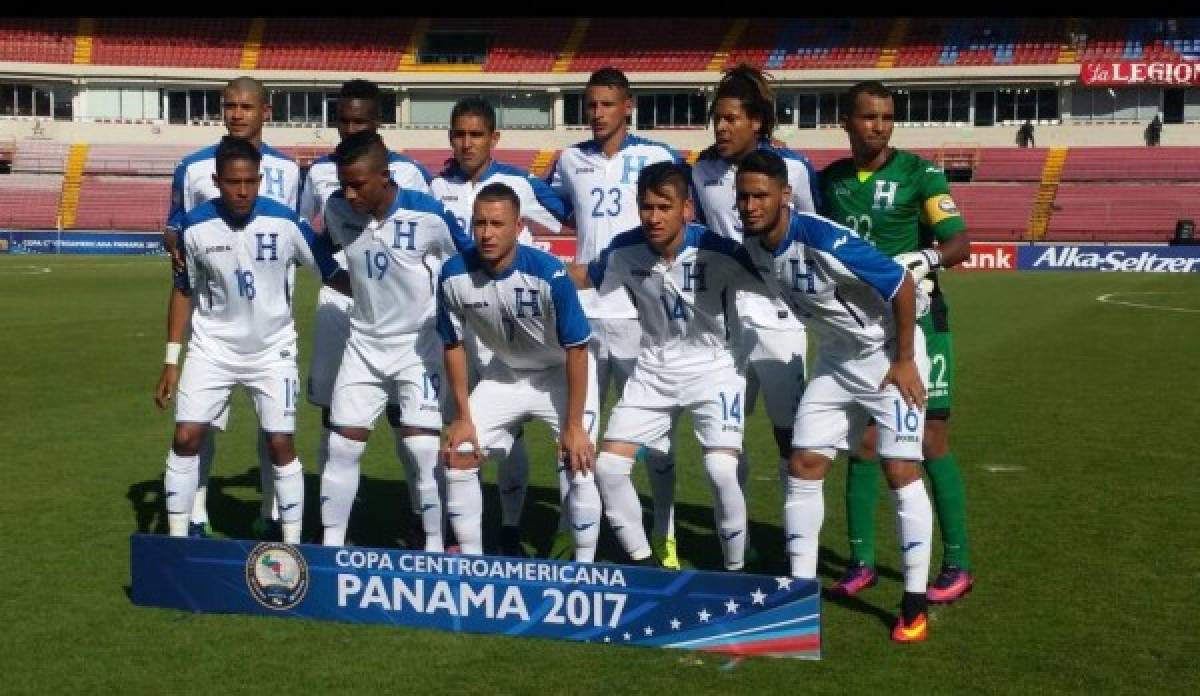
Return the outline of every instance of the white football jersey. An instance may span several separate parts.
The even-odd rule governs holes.
[[[432,195],[457,217],[462,228],[470,234],[474,200],[478,190],[491,183],[502,183],[513,189],[520,201],[520,209],[523,225],[518,241],[523,244],[533,244],[532,230],[536,229],[539,233],[556,234],[561,231],[563,221],[567,216],[563,201],[545,182],[516,167],[494,161],[481,173],[476,183],[466,177],[456,162],[452,161],[444,171],[431,182]]]
[[[819,338],[819,350],[823,356],[833,355],[856,358],[878,351],[896,335],[891,301],[901,285],[906,271],[902,266],[859,237],[854,231],[815,214],[790,212],[791,219],[787,234],[776,249],[768,250],[755,238],[747,239],[746,249],[757,264],[770,266],[772,272],[766,284],[773,295],[782,297],[798,316]],[[927,299],[919,293],[917,304],[918,316],[928,307]]]
[[[530,246],[518,245],[511,266],[501,274],[492,277],[475,249],[453,258],[443,266],[439,279],[438,330],[446,345],[462,342],[464,324],[507,366],[516,370],[539,370],[566,364],[565,348],[586,344],[592,334],[580,304],[577,291],[561,260]]]
[[[737,165],[720,158],[715,146],[709,146],[698,158],[692,169],[692,182],[697,220],[715,232],[739,242],[743,240],[742,222],[736,207],[736,181]],[[783,158],[788,170],[788,180],[792,190],[790,203],[793,210],[804,212],[817,212],[820,199],[818,178],[814,169],[806,157],[789,149],[774,146],[764,138],[758,145],[758,149],[771,151]],[[788,317],[786,305],[761,296],[749,295],[739,299],[738,309],[744,321],[752,326],[779,329],[797,329],[796,321]]]
[[[315,230],[323,229],[321,216],[325,205],[330,196],[340,188],[337,172],[337,167],[331,156],[318,157],[309,168],[300,196],[298,214],[312,225]],[[430,193],[430,176],[426,169],[416,161],[394,152],[388,151],[388,168],[392,178],[401,189]]]
[[[176,230],[182,229],[182,218],[184,214],[205,202],[219,197],[220,193],[213,179],[216,169],[215,157],[217,146],[213,145],[186,156],[175,169],[172,184],[171,204],[166,227]],[[260,149],[262,157],[260,167],[262,178],[258,195],[273,199],[293,210],[297,209],[300,186],[300,170],[295,161],[263,142]]]
[[[338,271],[327,242],[316,239],[310,227],[290,209],[277,202],[259,195],[248,219],[237,228],[223,217],[219,199],[202,204],[181,216],[181,241],[186,260],[187,271],[176,275],[176,287],[190,290],[193,299],[192,332],[188,351],[196,350],[217,363],[235,368],[253,367],[297,358],[297,339],[292,312],[292,266],[298,263],[319,268],[322,278],[328,278]]]
[[[339,191],[329,198],[325,209],[326,235],[346,253],[354,298],[350,319],[352,334],[382,341],[418,332],[434,315],[436,282],[443,262],[455,254],[474,247],[453,216],[438,201],[427,194],[400,189],[388,214],[381,220],[355,212]]]
[[[550,186],[564,201],[568,215],[573,211],[577,233],[576,262],[587,263],[597,259],[617,235],[640,225],[637,197],[638,174],[643,167],[665,160],[685,164],[681,156],[667,145],[628,134],[618,152],[609,159],[593,139],[563,149],[550,175]],[[587,289],[580,294],[588,318],[636,318],[637,312],[625,293],[614,293],[602,298],[593,290]]]
[[[765,292],[762,279],[748,254],[739,244],[692,223],[684,231],[685,241],[673,261],[668,263],[648,244],[644,230],[640,227],[618,235],[600,257],[587,265],[591,282],[601,295],[628,290],[637,306],[639,322],[643,333],[638,362],[657,366],[711,368],[733,365],[727,319],[737,289],[750,289]]]

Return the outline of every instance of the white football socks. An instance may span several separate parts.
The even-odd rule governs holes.
[[[514,440],[507,458],[501,462],[498,468],[497,483],[500,500],[502,526],[519,527],[530,475],[528,458],[523,438],[519,437]]]
[[[717,452],[708,452],[703,457],[704,465],[714,497],[714,513],[717,530],[727,570],[740,570],[744,565],[747,518],[745,499],[738,481],[738,458],[729,454]]]
[[[896,527],[902,554],[906,592],[924,594],[927,588],[931,551],[933,520],[931,503],[922,479],[919,478],[903,487],[892,491],[896,509],[897,522]]]
[[[269,446],[266,433],[260,429],[256,446],[259,464],[260,484],[262,495],[260,502],[260,518],[264,520],[277,520],[281,519],[275,492],[275,475],[273,471],[274,465],[269,453]]]
[[[593,472],[575,472],[571,478],[570,489],[567,500],[567,508],[570,514],[575,550],[575,562],[593,562],[598,544],[602,503]]]
[[[482,536],[482,514],[483,503],[479,468],[461,469],[447,467],[445,471],[446,489],[446,505],[450,522],[461,548],[461,552],[466,555],[481,555],[483,551]]]
[[[672,452],[663,453],[647,448],[645,454],[647,473],[651,489],[653,508],[653,535],[657,537],[674,537],[674,503],[676,480],[676,463]]]
[[[422,519],[422,509],[420,493],[418,483],[419,479],[418,466],[410,454],[405,441],[406,437],[401,431],[402,426],[394,426],[393,431],[395,452],[404,469],[405,481],[413,516]]]
[[[602,451],[596,459],[595,473],[596,482],[603,500],[605,514],[623,549],[636,561],[645,559],[652,554],[642,523],[642,508],[631,478],[633,462],[630,458]]]
[[[819,536],[824,517],[823,480],[806,480],[788,474],[784,486],[784,512],[786,548],[790,560],[791,576],[813,580],[816,576]]]
[[[317,458],[318,474],[319,476],[323,475],[329,458],[329,440],[333,433],[331,429],[323,427],[320,434],[318,442]]]
[[[412,459],[417,473],[414,478],[409,479],[409,488],[418,490],[418,510],[426,538],[425,551],[444,552],[444,544],[442,531],[443,519],[442,499],[439,493],[440,459],[440,437],[433,435],[412,435],[404,438],[402,442],[407,455],[404,459]]]
[[[320,503],[323,532],[322,543],[327,546],[344,546],[350,516],[360,478],[360,459],[366,447],[366,443],[348,439],[335,432],[329,437],[329,458],[321,478]]]
[[[304,484],[303,467],[298,457],[289,463],[280,467],[271,467],[274,483],[273,490],[278,499],[278,506],[281,523],[283,543],[300,543],[303,516]]]
[[[206,524],[209,520],[206,507],[206,499],[207,485],[215,456],[215,428],[209,427],[206,431],[201,441],[201,445],[198,454],[199,458],[197,487],[193,499],[190,516],[191,522],[198,524]]]
[[[163,481],[168,520],[169,534],[175,537],[187,536],[189,522],[198,483],[199,456],[182,456],[175,454],[173,448],[168,451],[166,459],[166,468]]]

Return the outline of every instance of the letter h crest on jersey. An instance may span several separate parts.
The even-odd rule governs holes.
[[[418,221],[408,221],[394,220],[394,236],[392,248],[397,249],[403,249],[411,251],[415,251],[416,247],[415,240]]]
[[[262,261],[268,260],[273,261],[278,261],[278,233],[256,233],[257,247],[256,261]],[[269,259],[265,258],[265,253],[268,249],[271,255]],[[266,242],[265,238],[269,236],[271,241]]]
[[[539,291],[535,289],[514,287],[515,301],[514,305],[516,318],[525,318],[524,310],[529,307],[531,317],[541,317],[538,299]],[[529,300],[523,299],[527,291],[529,295]]]
[[[898,187],[898,182],[883,180],[876,180],[873,204],[873,209],[884,209],[889,210],[893,209]]]

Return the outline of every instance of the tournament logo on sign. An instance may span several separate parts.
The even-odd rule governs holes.
[[[307,562],[299,552],[289,545],[278,543],[263,543],[257,545],[247,557],[245,568],[246,581],[252,596],[266,608],[280,611],[290,609],[300,603],[306,595],[309,587],[309,574]]]

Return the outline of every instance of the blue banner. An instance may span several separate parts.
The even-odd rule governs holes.
[[[1200,246],[1100,245],[1074,245],[1028,246],[1017,246],[1017,270],[1093,271],[1122,272],[1186,273],[1200,272]]]
[[[0,230],[0,253],[27,254],[138,255],[164,255],[162,235],[157,233],[123,233],[107,231],[34,231]]]
[[[821,654],[819,588],[815,581],[734,573],[663,570],[622,565],[573,563],[553,560],[453,555],[402,550],[171,537],[136,533],[131,536],[132,599],[135,604],[207,612],[239,613],[406,626],[465,632],[548,638],[596,643],[692,649],[734,655],[766,655],[819,659]]]

